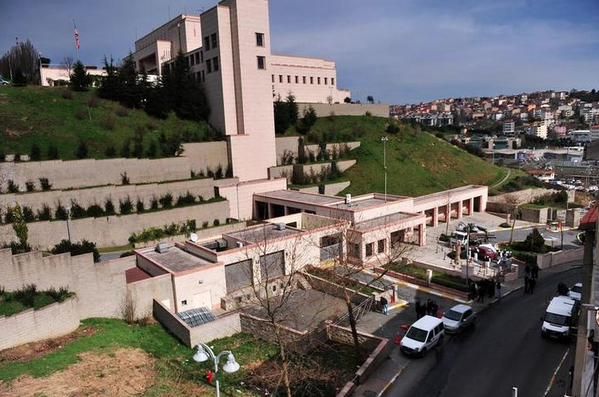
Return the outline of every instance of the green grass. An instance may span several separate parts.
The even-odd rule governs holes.
[[[467,284],[465,279],[456,275],[452,275],[433,270],[433,275],[431,281],[432,283],[441,285],[450,288],[465,292],[468,292]],[[427,279],[426,269],[411,265],[404,265],[397,263],[391,263],[383,267],[393,271],[404,274],[423,280]]]
[[[32,285],[28,285],[19,290],[10,292],[2,290],[0,285],[0,316],[11,316],[31,308],[37,310],[56,302],[62,302],[66,299],[74,295],[74,293],[69,292],[65,289],[56,290],[54,289],[43,291],[38,290]]]
[[[383,148],[380,138],[385,135],[389,136],[387,147],[388,193],[392,194],[417,196],[469,184],[478,184],[491,185],[501,180],[507,173],[506,169],[495,166],[428,133],[420,131],[402,123],[399,134],[386,134],[385,130],[388,120],[384,118],[360,116],[321,117],[306,138],[309,142],[321,138],[327,141],[360,140],[361,147],[351,152],[349,157],[357,159],[357,164],[342,175],[351,181],[351,186],[340,194],[350,193],[359,194],[384,191]],[[294,134],[293,127],[287,134]]]
[[[165,121],[148,116],[144,111],[128,109],[128,116],[117,116],[117,109],[122,107],[114,101],[98,100],[98,106],[90,108],[88,114],[88,100],[96,93],[92,91],[80,93],[72,91],[72,99],[65,99],[61,94],[68,88],[40,87],[8,87],[0,87],[0,153],[29,154],[34,142],[41,148],[42,157],[46,158],[48,147],[51,143],[57,147],[62,160],[75,159],[75,151],[81,140],[87,143],[90,158],[105,158],[105,149],[110,146],[114,146],[118,156],[125,140],[133,138],[136,128],[144,127],[146,131],[144,138],[144,148],[147,149],[151,141],[156,141],[163,132],[167,137],[176,132],[188,131],[200,137],[207,137],[208,127],[206,123],[180,120],[172,114]],[[113,129],[106,128],[106,123],[114,123]]]

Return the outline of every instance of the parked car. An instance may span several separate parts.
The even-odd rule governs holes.
[[[577,323],[578,305],[576,301],[566,296],[559,296],[552,298],[544,314],[541,330],[542,337],[551,337],[561,339],[565,339],[576,333],[573,329]]]
[[[577,283],[568,291],[568,296],[572,299],[578,302],[582,301],[581,300],[582,288],[582,283]]]
[[[400,346],[400,350],[407,355],[415,355],[422,356],[429,350],[433,348],[443,340],[444,332],[443,322],[438,318],[429,315],[425,315],[410,326],[405,336],[401,339]]]
[[[448,333],[456,333],[460,332],[465,329],[474,325],[476,317],[476,315],[471,307],[463,304],[459,304],[454,306],[444,313],[442,320],[445,332]]]
[[[498,254],[495,248],[490,244],[482,244],[478,246],[479,258],[479,259],[484,260],[491,259],[489,260],[493,261],[497,260],[498,256]]]
[[[5,86],[10,84],[11,83],[7,81],[0,77],[0,86]]]

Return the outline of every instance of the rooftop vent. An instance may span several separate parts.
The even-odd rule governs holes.
[[[280,231],[284,231],[286,229],[286,225],[283,223],[280,223],[276,224],[276,230]]]
[[[167,244],[163,242],[161,242],[155,247],[155,251],[158,253],[162,253],[160,254],[167,252],[169,248]]]
[[[350,206],[352,202],[352,198],[351,194],[346,194],[345,199],[345,204],[349,206]]]

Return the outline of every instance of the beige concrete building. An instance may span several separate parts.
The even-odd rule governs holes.
[[[70,71],[65,65],[53,65],[41,64],[40,70],[41,86],[56,86],[69,84],[70,79]],[[101,77],[106,76],[106,70],[92,66],[86,66],[86,72],[93,77]]]

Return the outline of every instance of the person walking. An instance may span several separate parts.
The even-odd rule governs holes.
[[[496,298],[499,300],[501,300],[501,288],[502,288],[500,280],[498,279],[496,282],[495,286],[496,294]]]
[[[416,318],[417,320],[421,318],[421,304],[419,300],[417,299],[415,302],[415,306]]]
[[[536,265],[532,266],[531,274],[531,278],[536,280],[537,278],[538,280],[538,275],[539,269],[538,265],[534,264]]]
[[[382,310],[384,315],[388,315],[388,303],[387,299],[383,296],[381,296],[380,299],[380,303],[382,307]]]
[[[427,299],[426,308],[426,314],[428,315],[432,315],[432,307],[433,303],[431,299],[429,299],[431,298]]]
[[[431,315],[435,317],[438,317],[439,306],[438,305],[435,301],[432,301],[431,310]]]
[[[478,290],[478,298],[477,302],[482,303],[484,303],[485,293],[486,295],[485,285],[483,281],[484,280],[482,280],[478,282],[479,289]]]
[[[536,279],[532,278],[529,281],[529,293],[532,294],[534,293],[534,289],[536,285]]]
[[[529,293],[530,287],[530,279],[528,275],[529,274],[526,274],[524,280],[524,293],[527,294]]]

